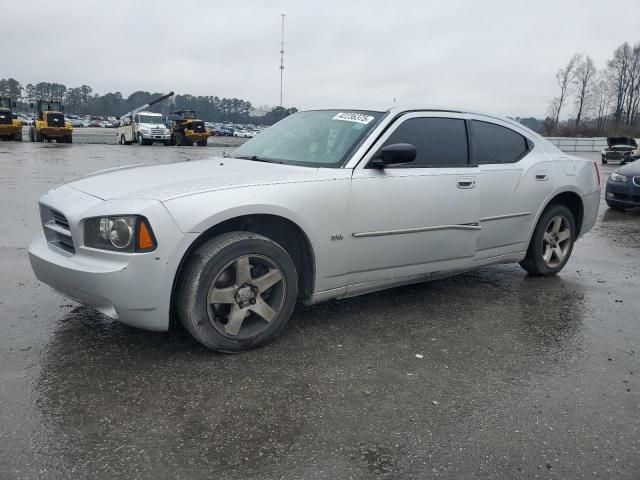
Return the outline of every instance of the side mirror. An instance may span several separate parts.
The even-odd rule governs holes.
[[[34,108],[34,104],[32,103],[30,103],[30,108],[33,109]]]
[[[415,160],[417,153],[416,147],[414,145],[405,143],[394,144],[388,145],[379,150],[370,163],[371,166],[375,168],[384,168],[390,165],[395,165],[409,163]]]

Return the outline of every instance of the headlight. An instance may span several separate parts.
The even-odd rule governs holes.
[[[140,132],[143,133],[147,134],[151,132],[150,131],[148,128],[140,128]]]
[[[616,172],[613,172],[610,177],[611,180],[615,182],[625,182],[627,181],[627,177]]]
[[[87,247],[131,253],[132,252],[147,252],[156,249],[156,241],[148,221],[144,217],[132,215],[125,216],[115,216],[91,218],[86,220],[84,226],[84,243]]]

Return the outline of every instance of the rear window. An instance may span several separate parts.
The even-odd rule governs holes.
[[[527,154],[530,148],[526,138],[518,133],[508,128],[495,124],[476,120],[472,121],[473,133],[472,137],[473,151],[473,161],[477,164],[490,164],[513,163],[518,161]]]

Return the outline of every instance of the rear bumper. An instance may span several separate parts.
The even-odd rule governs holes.
[[[17,133],[21,133],[22,131],[22,126],[11,124],[13,125],[0,125],[0,135],[14,135]]]
[[[193,141],[200,141],[207,140],[210,135],[210,134],[206,132],[204,133],[196,133],[188,131],[187,132],[185,136],[189,139]]]
[[[73,131],[72,128],[49,127],[39,128],[39,133],[46,136],[53,137],[71,135]]]
[[[583,214],[582,225],[580,229],[580,236],[584,235],[587,232],[595,225],[600,204],[601,191],[599,188],[598,190],[590,194],[582,196],[583,210]]]

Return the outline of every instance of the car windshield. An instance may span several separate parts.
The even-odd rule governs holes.
[[[232,157],[268,162],[317,167],[340,167],[347,157],[368,133],[382,116],[383,112],[359,111],[322,110],[301,112],[292,115],[275,124],[241,146],[232,153]]]
[[[140,123],[160,124],[164,123],[162,121],[162,116],[141,115],[140,116]]]
[[[0,98],[0,108],[4,108],[7,109],[11,108],[11,100],[8,98]]]

